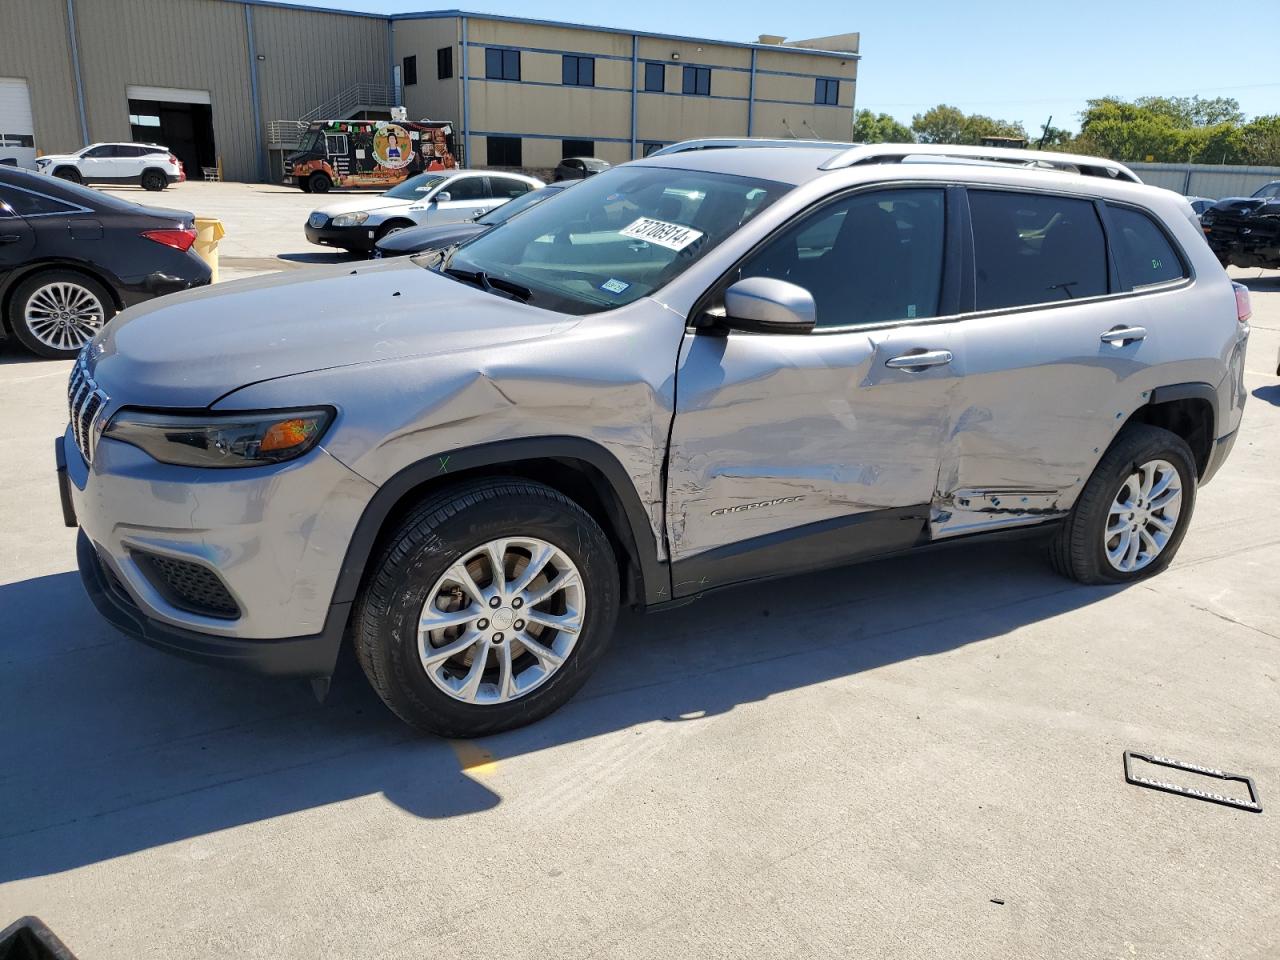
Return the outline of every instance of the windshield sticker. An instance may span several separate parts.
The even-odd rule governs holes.
[[[678,224],[643,217],[636,220],[620,231],[621,235],[655,244],[676,251],[681,251],[705,235],[700,231]]]
[[[618,295],[622,294],[631,284],[617,279],[611,278],[600,285],[600,289],[613,294]]]

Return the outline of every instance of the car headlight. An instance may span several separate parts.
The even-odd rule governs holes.
[[[103,436],[136,446],[160,462],[203,468],[236,468],[278,463],[299,457],[316,445],[333,419],[333,410],[326,408],[202,416],[122,410],[113,417],[103,432]]]
[[[335,227],[347,227],[358,226],[365,223],[369,217],[369,212],[359,212],[340,214],[333,219],[332,224]]]

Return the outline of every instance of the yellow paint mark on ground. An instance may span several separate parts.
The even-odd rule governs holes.
[[[496,771],[498,765],[497,758],[488,750],[473,741],[465,740],[451,740],[450,744],[453,749],[463,772],[478,775],[483,775]]]

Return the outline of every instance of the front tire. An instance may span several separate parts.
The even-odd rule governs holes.
[[[14,290],[9,309],[10,327],[17,339],[29,350],[39,356],[52,359],[73,358],[115,313],[115,305],[106,288],[96,281],[80,273],[64,270],[50,270],[36,273],[23,280]]]
[[[64,167],[57,168],[54,172],[54,177],[78,184],[83,184],[83,179],[79,172],[73,167]]]
[[[307,192],[322,194],[329,192],[334,183],[328,175],[318,172],[310,175],[306,182],[308,188]]]
[[[374,562],[356,608],[353,633],[357,657],[375,691],[394,713],[415,728],[448,737],[478,737],[527,724],[556,711],[580,688],[599,661],[612,634],[618,607],[618,568],[610,543],[597,523],[581,507],[550,487],[520,479],[502,478],[455,487],[427,498],[401,522]]]
[[[1099,462],[1069,516],[1055,536],[1050,549],[1051,560],[1058,573],[1086,584],[1128,583],[1154,575],[1170,565],[1186,533],[1194,508],[1198,476],[1192,451],[1184,439],[1165,429],[1143,424],[1126,425]]]

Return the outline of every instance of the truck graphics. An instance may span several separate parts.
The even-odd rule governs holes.
[[[284,165],[285,183],[297,186],[306,192],[325,192],[332,187],[386,189],[420,172],[454,169],[457,165],[452,151],[453,137],[452,124],[440,121],[331,120],[312,122],[303,137],[300,148],[286,157]]]

